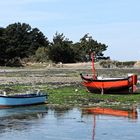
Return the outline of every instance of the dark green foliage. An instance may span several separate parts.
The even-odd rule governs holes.
[[[82,38],[81,37],[80,42],[73,43],[72,41],[69,41],[69,39],[65,39],[65,36],[62,34],[60,34],[56,33],[53,39],[53,41],[50,46],[49,53],[49,57],[52,61],[57,62],[69,63],[74,62],[78,62],[91,61],[91,56],[90,56],[93,51],[95,54],[95,59],[97,60],[102,59],[106,59],[106,57],[104,57],[103,50],[104,52],[107,48],[108,47],[104,44],[99,43],[96,41],[92,39],[92,37],[87,34]]]
[[[5,29],[4,28],[0,28],[0,64],[4,65],[5,63],[5,59],[7,58],[6,49],[6,39],[4,37],[4,33]]]
[[[79,58],[78,59],[78,54],[76,58],[76,59],[80,61],[90,61],[91,59],[91,53],[94,52],[94,53],[95,57],[94,55],[96,61],[103,58],[104,59],[106,59],[106,56],[105,58],[103,52],[106,51],[106,50],[108,46],[107,46],[104,44],[99,43],[95,40],[93,40],[93,38],[87,34],[85,34],[84,37],[81,38],[79,43],[75,43],[74,46],[74,47],[79,54]]]
[[[74,57],[74,52],[72,48],[71,49],[72,44],[72,41],[70,41],[63,36],[63,34],[60,34],[56,33],[53,39],[53,41],[50,45],[49,52],[49,57],[52,61],[58,63],[56,62],[68,63],[75,62]]]
[[[36,61],[39,62],[44,62],[48,60],[48,49],[45,47],[40,47],[36,50],[35,55],[36,56],[34,56]]]
[[[23,23],[16,23],[8,25],[6,28],[0,28],[0,65],[11,66],[20,66],[23,59],[24,60],[43,62],[49,59],[54,62],[56,63],[60,62],[65,63],[70,63],[77,62],[90,61],[91,57],[90,56],[93,51],[94,51],[96,60],[103,59],[101,58],[106,59],[106,58],[103,53],[107,48],[108,47],[104,44],[98,43],[98,42],[92,39],[92,37],[87,34],[83,37],[81,38],[79,42],[74,43],[68,39],[63,34],[56,33],[54,37],[52,42],[50,43],[40,30],[37,28],[32,28],[29,24]]]
[[[118,61],[106,60],[102,60],[104,61],[100,61],[100,65],[105,68],[111,68],[116,67],[120,68],[129,67],[133,67],[136,62],[137,61],[128,61],[124,62]]]
[[[9,65],[12,61],[12,66],[14,63],[14,59],[16,63],[17,61],[18,60],[31,56],[35,54],[36,50],[40,47],[45,47],[48,45],[48,41],[43,34],[39,29],[35,28],[32,29],[30,25],[28,24],[22,23],[24,24],[19,23],[15,23],[8,26],[4,29],[0,29],[0,52],[2,52],[3,53],[0,58],[1,65]]]
[[[124,62],[118,62],[118,66],[119,66],[122,67],[120,66],[125,67],[123,66],[129,67],[133,67],[136,62],[137,61],[128,61]]]

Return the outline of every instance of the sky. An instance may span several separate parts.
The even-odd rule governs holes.
[[[0,27],[6,27],[10,24],[20,22],[29,24],[33,28],[37,27],[47,37],[49,41],[51,41],[56,32],[63,33],[65,37],[74,42],[78,41],[87,33],[93,37],[93,39],[108,46],[107,51],[103,52],[105,56],[110,56],[112,60],[125,61],[133,61],[140,60],[140,4],[140,0],[1,0],[0,5]]]

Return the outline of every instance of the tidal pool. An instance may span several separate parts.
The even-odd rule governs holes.
[[[74,108],[65,110],[63,109],[49,109],[44,105],[40,105],[38,106],[24,107],[9,109],[0,109],[0,140],[57,140],[136,140],[140,138],[140,121],[139,117],[140,113],[139,106],[136,110],[136,117],[131,117],[129,110],[127,116],[127,111],[121,113],[126,115],[120,115],[110,114],[98,112],[87,113],[80,108]]]

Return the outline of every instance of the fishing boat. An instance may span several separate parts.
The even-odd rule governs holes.
[[[133,74],[129,74],[127,77],[115,78],[104,78],[97,76],[95,71],[94,64],[94,56],[92,53],[92,71],[93,75],[91,76],[87,76],[89,75],[83,76],[85,75],[81,74],[80,75],[82,79],[83,80],[82,85],[86,87],[89,92],[96,93],[102,93],[100,94],[109,93],[133,93],[135,92],[137,88],[136,89],[137,79],[137,75]]]
[[[34,93],[22,94],[6,95],[5,93],[0,95],[0,108],[7,108],[11,107],[24,106],[30,105],[41,104],[45,103],[47,100],[47,94],[45,94],[40,92],[36,92]]]

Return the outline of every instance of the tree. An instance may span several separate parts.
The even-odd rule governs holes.
[[[40,47],[36,50],[35,55],[35,57],[36,61],[43,62],[47,61],[48,59],[48,49],[45,47]]]
[[[43,47],[48,47],[49,43],[49,42],[46,37],[45,37],[41,31],[40,32],[38,28],[34,28],[34,30],[33,28],[29,35],[29,38],[30,46],[29,46],[27,54],[29,55],[33,55],[40,46],[40,48]]]
[[[53,36],[53,41],[50,45],[49,50],[49,57],[52,61],[56,63],[60,62],[65,63],[70,63],[75,62],[74,59],[74,52],[71,46],[72,46],[72,41],[69,41],[69,39],[65,38],[66,37],[62,34],[56,33],[54,37]]]
[[[91,37],[93,36],[89,36],[89,34],[85,34],[80,40],[80,46],[79,50],[80,50],[83,57],[83,58],[87,59],[87,55],[88,55],[90,60],[90,56],[93,51],[95,55],[95,59],[98,60],[102,58],[103,56],[104,58],[104,56],[103,52],[108,48],[106,47],[109,47],[104,44],[99,43],[95,40]]]
[[[6,50],[6,40],[4,38],[4,31],[5,29],[1,27],[0,30],[0,64],[3,65],[4,65],[7,57]]]
[[[11,57],[13,57],[13,55],[22,58],[30,56],[28,55],[33,55],[37,49],[37,48],[42,46],[46,46],[48,45],[48,41],[40,30],[36,28],[32,29],[30,25],[28,24],[22,23],[24,24],[18,23],[17,23],[9,25],[5,30],[5,34],[7,42],[8,40],[7,46],[8,46],[7,50],[9,50],[6,52],[9,52]]]
[[[39,29],[35,28],[32,29],[30,25],[25,23],[15,23],[6,27],[4,30],[0,29],[0,35],[2,34],[3,41],[4,43],[3,47],[0,48],[1,50],[3,49],[5,50],[5,54],[4,57],[5,61],[10,61],[12,58],[12,61],[15,57],[15,59],[19,58],[21,59],[27,57],[31,57],[29,56],[35,55],[36,50],[40,47],[47,47],[49,43],[49,41],[47,39]],[[2,41],[2,39],[0,39],[1,43]]]
[[[89,61],[91,60],[90,55],[92,51],[93,53],[94,51],[96,60],[102,59],[106,59],[109,57],[104,57],[104,56],[103,52],[109,47],[104,44],[99,43],[95,40],[88,34],[86,34],[81,38],[79,42],[74,43],[67,38],[66,39],[62,32],[62,34],[56,32],[51,43],[48,40],[41,31],[37,28],[32,28],[29,24],[23,23],[18,23],[20,22],[12,24],[9,25],[5,28],[0,27],[0,65],[8,65],[16,63],[18,64],[18,61],[21,62],[20,60],[26,60],[30,61],[32,59],[36,61],[44,61],[49,59],[57,63],[59,62],[66,63],[78,62]],[[23,59],[26,58],[28,59]]]

